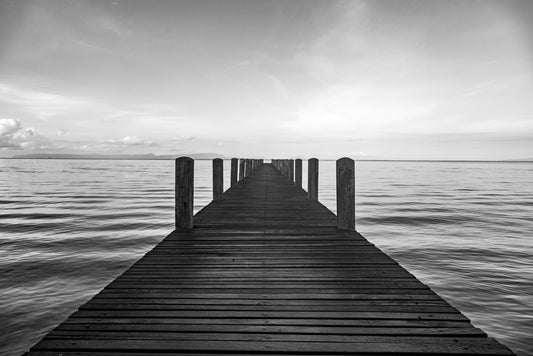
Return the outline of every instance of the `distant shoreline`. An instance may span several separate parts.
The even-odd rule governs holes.
[[[130,161],[164,161],[175,160],[176,158],[182,156],[178,156],[174,158],[163,157],[165,158],[146,158],[124,157],[51,157],[47,158],[43,157],[0,157],[0,159],[11,160],[84,160],[113,161],[117,160]],[[454,162],[461,163],[459,162],[470,163],[533,163],[533,159],[528,159],[522,160],[518,159],[504,160],[433,160],[425,159],[421,160],[413,159],[357,159],[356,157],[355,162],[425,162],[430,163],[435,162],[450,163]],[[215,158],[220,158],[224,160],[231,160],[231,158],[222,157],[206,158],[198,158],[190,157],[196,160],[202,161],[204,160],[209,161]],[[322,161],[336,161],[336,159],[329,159],[318,158]]]

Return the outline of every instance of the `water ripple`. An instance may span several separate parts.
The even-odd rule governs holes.
[[[2,301],[0,335],[0,355],[17,355],[26,350],[83,303],[121,273],[168,234],[173,227],[174,183],[174,161],[0,160],[0,297]],[[356,167],[356,204],[357,230],[466,314],[475,324],[523,355],[533,354],[533,299],[530,294],[533,277],[533,209],[532,183],[533,163],[393,162],[357,162]],[[195,161],[195,212],[209,202],[212,194],[211,161]],[[320,164],[319,197],[324,205],[335,212],[335,162],[323,160]],[[229,163],[225,161],[225,188],[229,186]],[[307,171],[304,163],[303,186],[307,187]]]

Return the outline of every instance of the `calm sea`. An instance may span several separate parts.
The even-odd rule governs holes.
[[[19,355],[121,273],[168,234],[173,228],[173,161],[35,160],[0,160],[0,355]],[[357,230],[466,314],[474,323],[521,355],[533,355],[533,163],[439,162],[357,162],[356,184]],[[211,200],[211,161],[195,161],[195,211]],[[321,161],[319,199],[326,206],[335,211],[335,161]],[[226,162],[225,183],[229,181],[228,162]]]

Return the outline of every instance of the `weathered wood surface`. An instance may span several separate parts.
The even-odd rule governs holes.
[[[223,167],[223,160],[218,158],[212,161],[212,171],[213,181],[212,185],[213,191],[213,200],[217,200],[221,199],[224,191],[223,176],[224,176]]]
[[[231,179],[230,177],[231,186],[234,186],[238,181],[238,159],[236,158],[232,158],[231,161],[231,174],[230,172]]]
[[[168,355],[263,354],[378,355],[445,354],[510,355],[510,350],[471,325],[467,318],[355,231],[341,231],[336,228],[336,216],[316,201],[308,201],[306,193],[275,171],[271,165],[265,165],[224,193],[224,198],[208,205],[195,216],[195,228],[190,231],[175,231],[33,347],[29,355],[131,355],[164,354]]]
[[[311,200],[318,200],[318,191],[319,169],[319,162],[317,158],[312,158],[308,160],[308,198]]]
[[[349,158],[342,158],[336,161],[336,191],[337,213],[337,228],[344,230],[355,230],[355,165],[353,160]]]
[[[194,160],[188,157],[181,157],[175,160],[175,225],[176,229],[192,229],[193,225],[194,185]]]
[[[295,162],[295,183],[297,187],[302,188],[302,160],[300,159],[296,159]]]

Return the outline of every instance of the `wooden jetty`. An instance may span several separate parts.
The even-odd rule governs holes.
[[[192,217],[193,159],[181,158],[176,161],[176,230],[35,345],[26,355],[216,355],[221,354],[258,355],[306,354],[321,355],[471,355],[513,355],[510,350],[471,325],[467,318],[366,239],[354,230],[354,164],[349,158],[337,161],[338,217],[318,202],[318,160],[309,160],[308,193],[302,187],[302,161],[274,160],[269,165],[259,160],[232,160],[230,189],[222,193],[222,161],[213,161],[214,201]]]

